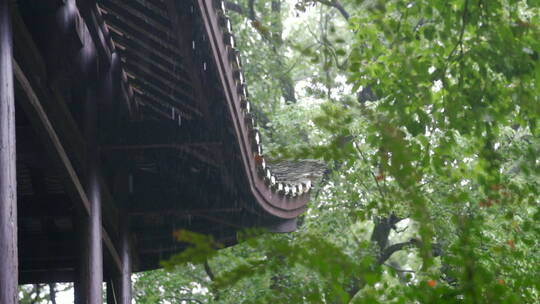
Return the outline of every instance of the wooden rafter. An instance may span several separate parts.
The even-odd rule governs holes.
[[[26,94],[25,98],[21,98],[23,108],[43,141],[44,145],[53,159],[61,164],[60,168],[68,178],[65,179],[67,192],[71,199],[84,209],[87,215],[90,211],[90,203],[88,197],[70,160],[55,130],[50,121],[48,116],[43,108],[39,99],[30,82],[18,64],[14,61],[14,74],[18,83]],[[103,229],[103,237],[107,248],[113,259],[120,272],[120,260],[116,249],[110,240],[108,232]]]

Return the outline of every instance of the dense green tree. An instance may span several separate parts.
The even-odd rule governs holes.
[[[496,0],[338,1],[299,1],[293,6],[283,1],[277,6],[276,1],[250,1],[229,4],[244,57],[253,100],[266,127],[264,134],[268,153],[275,158],[320,158],[326,161],[328,168],[297,233],[289,235],[256,234],[237,246],[212,253],[205,265],[181,264],[172,272],[154,277],[162,295],[171,290],[182,291],[201,302],[238,303],[534,303],[540,302],[540,246],[539,160],[538,128],[540,75],[539,1]],[[138,299],[143,300],[148,287],[140,287]],[[142,274],[139,282],[154,274]],[[292,86],[295,100],[289,95]]]
[[[297,0],[232,0],[225,2],[234,24],[252,99],[263,134],[266,153],[275,160],[309,158],[323,159],[328,170],[312,195],[312,201],[296,233],[280,235],[246,230],[239,245],[217,251],[209,250],[207,237],[194,238],[193,248],[167,262],[168,269],[135,275],[135,299],[139,303],[540,303],[540,204],[539,200],[540,148],[538,121],[540,110],[540,0]],[[20,303],[54,303],[46,285],[22,286]]]

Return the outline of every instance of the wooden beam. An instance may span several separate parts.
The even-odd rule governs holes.
[[[123,151],[136,150],[159,149],[173,149],[182,150],[187,149],[191,147],[218,148],[222,144],[219,142],[203,142],[199,143],[195,143],[177,144],[173,143],[169,144],[146,144],[124,145],[107,146],[100,148],[104,151]]]
[[[18,270],[17,225],[17,202],[16,179],[15,110],[13,72],[12,62],[13,52],[12,32],[10,10],[7,0],[0,0],[0,304],[14,304],[18,302]]]
[[[66,268],[64,269],[54,269],[42,270],[26,271],[21,272],[20,284],[50,283],[64,283],[73,282],[75,277],[75,273],[74,269],[70,268]]]
[[[115,267],[115,271],[119,271],[122,269],[120,257],[115,245],[114,244],[111,238],[105,229],[106,228],[102,228],[102,235],[105,246],[108,250],[107,249],[107,254],[105,257],[106,261],[111,261]],[[110,248],[112,248],[115,250],[110,250]]]
[[[42,194],[44,195],[20,196],[18,198],[19,205],[18,212],[19,218],[30,217],[50,217],[54,218],[71,217],[73,213],[73,203],[67,194]],[[37,177],[33,177],[34,182]]]
[[[87,196],[74,168],[71,161],[66,152],[57,134],[50,121],[48,116],[42,106],[40,100],[31,85],[29,80],[21,69],[18,63],[14,61],[14,74],[17,81],[27,96],[21,96],[21,105],[23,109],[28,116],[40,138],[44,139],[44,144],[46,148],[54,158],[62,164],[61,168],[68,178],[69,184],[67,190],[70,197],[83,206],[83,207],[89,214],[90,206]]]
[[[33,88],[34,94],[38,99],[44,112],[47,113],[48,119],[54,123],[53,127],[55,131],[62,140],[63,146],[66,154],[70,159],[76,172],[81,173],[85,171],[86,159],[86,144],[83,139],[78,126],[61,94],[53,88],[45,87],[48,82],[46,68],[43,58],[43,53],[40,52],[17,9],[12,10],[14,37],[14,57],[28,84]],[[44,135],[43,131],[34,125],[32,125],[38,137]],[[21,88],[20,96],[26,99],[26,92],[20,85],[15,88]],[[21,105],[27,104],[27,101],[22,100]],[[24,112],[28,111],[23,106]]]
[[[76,232],[68,232],[45,232],[41,234],[23,234],[19,237],[20,259],[20,266],[21,281],[27,273],[58,269],[73,268],[77,263],[78,249],[76,245],[80,242]],[[104,251],[104,264],[113,265],[114,262],[108,251]],[[117,269],[103,269],[111,273],[118,273]],[[39,281],[30,283],[40,283]],[[28,277],[24,280],[28,281]]]
[[[202,142],[206,142],[208,138],[207,134],[212,132],[207,126],[201,123],[193,121],[188,122],[184,122],[179,126],[178,122],[171,119],[173,114],[177,116],[177,112],[172,113],[170,109],[166,114],[169,119],[157,120],[144,120],[130,121],[122,131],[123,137],[122,143],[130,145],[137,144],[157,144],[180,143]],[[115,141],[109,144],[117,144]]]
[[[50,121],[48,116],[43,108],[37,95],[26,76],[16,61],[14,63],[14,72],[16,80],[23,90],[26,96],[21,96],[20,101],[23,109],[29,118],[40,138],[42,139],[48,153],[52,157],[54,161],[58,162],[61,173],[66,176],[65,182],[66,190],[69,196],[78,207],[83,209],[86,214],[90,214],[90,201],[68,156],[57,134]],[[111,242],[105,242],[106,248],[114,258],[119,256]],[[104,239],[109,238],[107,231],[103,235]],[[116,264],[117,270],[121,269],[120,265]],[[113,259],[118,261],[119,259]]]
[[[181,51],[184,58],[184,63],[187,69],[190,71],[193,85],[195,98],[200,101],[199,106],[204,117],[211,130],[215,130],[218,132],[223,132],[215,122],[217,117],[215,111],[212,111],[211,105],[214,98],[212,90],[208,88],[207,77],[202,75],[209,72],[203,67],[207,63],[197,62],[198,58],[195,53],[196,42],[189,37],[184,29],[190,29],[194,27],[185,14],[189,14],[186,10],[181,8],[176,0],[164,0],[165,4],[167,8],[167,12],[177,39],[178,47]],[[223,161],[223,155],[219,153],[214,153],[213,157],[217,160]],[[193,45],[193,48],[186,48],[185,45]],[[193,16],[193,9],[191,13]]]
[[[75,265],[75,257],[60,257],[62,258],[50,259],[38,259],[40,258],[33,259],[29,258],[27,259],[21,258],[20,263],[25,265],[29,265],[29,266],[19,270],[20,275],[19,276],[19,284],[21,284],[23,274],[38,271],[42,271],[58,269],[73,269],[73,265]],[[41,283],[39,282],[33,282],[36,283]]]
[[[107,146],[101,150],[111,152],[116,151],[121,152],[119,151],[142,150],[162,150],[160,149],[169,150],[176,150],[185,153],[189,154],[200,161],[209,165],[219,168],[221,164],[215,161],[215,159],[210,155],[205,155],[209,152],[205,153],[198,148],[205,148],[209,146],[220,146],[222,143],[192,143],[188,144],[160,144],[138,145]]]
[[[29,120],[38,137],[42,142],[48,155],[55,162],[61,174],[65,177],[63,181],[67,193],[77,208],[83,208],[88,214],[89,210],[88,199],[77,174],[86,171],[86,144],[73,117],[61,97],[55,89],[42,87],[46,80],[45,66],[41,56],[18,11],[14,9],[12,13],[15,34],[15,77],[22,93],[18,101]],[[104,182],[102,182],[104,206],[105,211],[103,215],[104,229],[103,237],[107,251],[117,270],[120,271],[119,256],[111,241],[111,234],[114,235],[118,217],[117,210],[113,204],[112,197]],[[54,125],[50,122],[54,121]]]
[[[19,237],[20,252],[19,256],[22,262],[31,260],[44,261],[42,262],[48,261],[74,259],[77,253],[76,246],[78,240],[78,236],[74,233],[70,231],[51,232],[50,230],[45,232],[28,234],[22,233]],[[33,263],[25,263],[20,265],[21,270],[30,269],[34,268]],[[23,224],[24,220],[20,222]]]
[[[99,57],[98,62],[101,66],[99,67],[106,69],[112,65],[114,54],[116,50],[113,42],[95,0],[68,0],[75,2],[83,22],[88,30],[90,38],[92,41],[97,51]],[[126,103],[126,107],[130,114],[133,114],[134,98],[133,89],[127,81],[124,70],[121,69],[120,75],[122,75],[120,80],[121,96]]]
[[[155,208],[148,208],[145,210],[130,210],[129,213],[132,216],[162,216],[164,215],[178,217],[193,217],[199,214],[212,214],[216,213],[220,214],[225,213],[240,213],[245,209],[239,208],[220,208],[198,209],[190,209],[186,210],[182,209],[169,209],[171,208],[163,209],[159,209]]]
[[[109,65],[111,61],[112,51],[112,42],[110,42],[110,38],[106,36],[103,30],[102,25],[98,17],[97,8],[94,0],[76,0],[76,3],[79,9],[79,11],[86,24],[89,31],[91,37],[96,47],[99,56],[103,59],[102,63]]]

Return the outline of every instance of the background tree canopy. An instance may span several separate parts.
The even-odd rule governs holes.
[[[540,299],[540,243],[538,132],[540,73],[538,54],[540,50],[540,1],[487,0],[349,1],[326,0],[282,1],[247,0],[227,3],[244,57],[247,76],[259,119],[265,126],[264,135],[267,149],[274,159],[307,158],[325,159],[328,169],[296,234],[280,235],[249,233],[241,244],[212,254],[205,263],[171,266],[172,272],[159,271],[138,276],[136,295],[138,303],[268,303],[538,303]]]
[[[194,247],[167,263],[169,271],[156,271],[136,275],[136,303],[540,303],[540,204],[539,200],[540,146],[538,120],[540,112],[540,0],[493,0],[232,0],[225,2],[234,23],[258,120],[264,126],[263,135],[266,149],[273,159],[315,158],[324,160],[328,168],[296,233],[280,235],[246,231],[240,245],[217,251],[209,250],[204,237],[191,237]],[[184,262],[196,255],[198,264]]]

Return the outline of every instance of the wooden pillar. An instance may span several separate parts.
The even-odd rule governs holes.
[[[102,225],[102,192],[100,180],[100,166],[98,140],[98,97],[96,84],[98,80],[96,55],[94,46],[90,41],[86,41],[79,54],[81,74],[82,78],[79,88],[79,97],[84,104],[84,131],[87,147],[87,159],[85,181],[85,192],[88,198],[90,207],[87,213],[83,212],[79,216],[79,230],[81,243],[79,256],[78,279],[76,283],[76,304],[103,304],[103,291],[102,284],[103,280]]]
[[[122,225],[120,233],[120,245],[119,247],[122,266],[122,272],[117,279],[116,283],[118,287],[118,304],[131,304],[132,300],[132,283],[131,281],[132,267],[131,250],[129,238],[129,226],[128,219],[124,219],[122,222]]]
[[[12,57],[12,32],[10,16],[10,11],[8,5],[9,0],[0,0],[0,304],[13,304],[17,303],[18,294],[17,290],[18,284],[18,261],[17,238],[17,218],[16,173],[15,126],[15,114]]]
[[[119,251],[122,267],[122,271],[115,276],[113,280],[108,280],[107,285],[107,304],[132,304],[132,284],[131,280],[132,268],[131,251],[129,237],[128,224],[126,220],[123,220],[121,225],[119,245]]]
[[[90,210],[89,215],[84,214],[80,216],[80,224],[81,226],[79,230],[81,242],[80,250],[79,275],[76,299],[78,304],[101,304],[103,293],[102,289],[103,275],[102,232],[102,217],[101,194],[99,175],[99,159],[97,137],[97,97],[94,89],[88,89],[85,101],[85,132],[87,140],[88,150],[88,160],[86,182],[86,191],[90,204]]]
[[[131,179],[132,161],[130,158],[125,158],[121,164],[117,172],[116,182],[114,186],[116,197],[122,205],[120,209],[124,216],[121,217],[119,228],[119,241],[117,246],[121,264],[121,271],[114,281],[117,299],[118,304],[132,304],[132,283],[131,279],[132,271],[132,263],[129,221],[128,207],[132,185]],[[113,53],[110,71],[112,87],[114,91],[109,95],[114,96],[113,102],[118,103],[119,98],[118,89],[120,85],[119,78],[120,80],[119,66],[120,58],[117,53]],[[120,113],[117,112],[114,118],[119,121],[115,125],[122,130],[126,130],[120,124],[126,123],[120,117]]]

